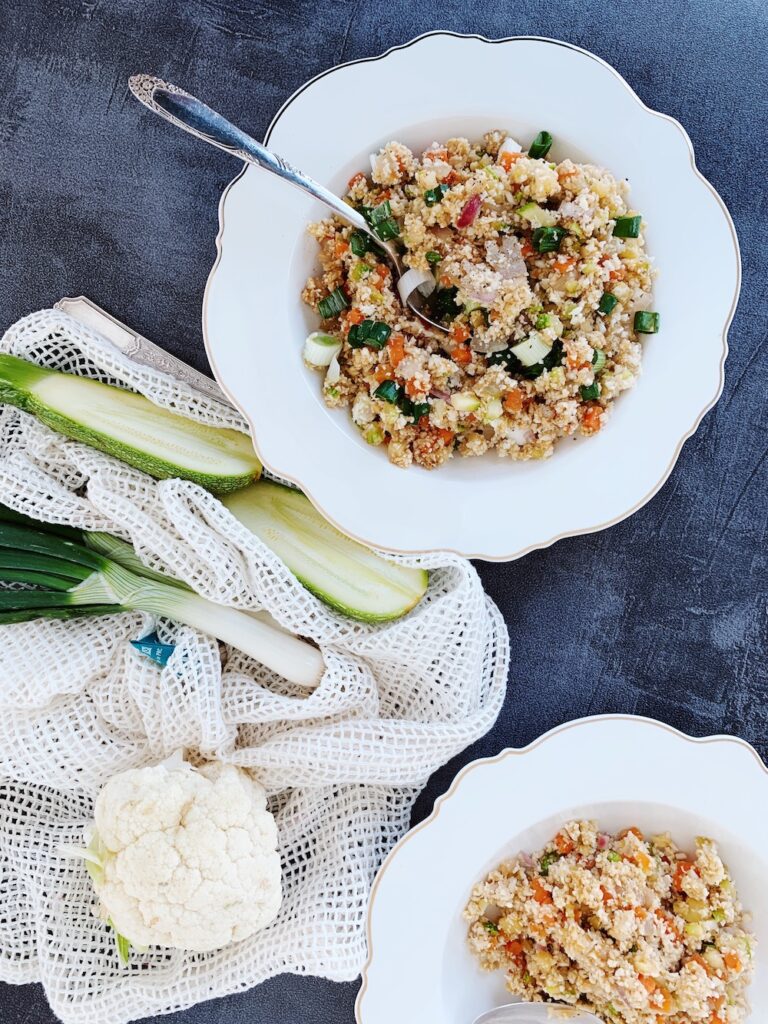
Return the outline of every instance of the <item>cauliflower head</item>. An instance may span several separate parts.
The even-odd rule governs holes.
[[[267,808],[264,788],[245,771],[234,766],[215,763],[196,768],[181,761],[125,771],[108,781],[97,798],[94,816],[103,868],[95,882],[103,916],[110,919],[116,931],[138,946],[157,945],[201,952],[216,949],[246,938],[274,920],[282,901],[280,860],[277,851],[277,826]]]

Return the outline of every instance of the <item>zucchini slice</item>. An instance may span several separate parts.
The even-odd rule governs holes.
[[[12,404],[34,414],[48,426],[69,437],[87,444],[160,479],[178,477],[191,480],[216,493],[225,493],[245,486],[260,476],[261,466],[247,435],[231,429],[211,427],[188,419],[155,405],[142,395],[90,379],[47,369],[8,354],[0,354],[0,401]]]
[[[366,622],[380,622],[399,618],[409,611],[421,600],[428,586],[428,572],[387,561],[366,547],[346,537],[323,518],[301,492],[267,480],[262,481],[222,499],[229,511],[277,555],[304,586],[318,598],[341,613]]]

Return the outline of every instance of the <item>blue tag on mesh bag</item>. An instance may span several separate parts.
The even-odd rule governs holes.
[[[175,645],[161,643],[158,638],[156,632],[154,632],[138,640],[130,641],[132,646],[142,654],[161,666],[165,666],[175,649]]]

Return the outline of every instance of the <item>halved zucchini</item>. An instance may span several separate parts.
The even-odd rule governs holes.
[[[144,396],[90,379],[47,369],[8,354],[0,354],[0,402],[7,402],[34,414],[47,425],[63,434],[117,458],[157,478],[181,477],[198,483],[216,493],[225,493],[245,486],[260,476],[261,466],[247,435],[231,429],[211,427],[183,417],[153,404]]]
[[[379,622],[395,619],[407,613],[421,600],[428,586],[428,572],[391,563],[364,546],[346,537],[323,518],[301,492],[267,480],[262,481],[222,499],[229,511],[272,550],[307,589],[330,606],[348,616],[368,622]]]

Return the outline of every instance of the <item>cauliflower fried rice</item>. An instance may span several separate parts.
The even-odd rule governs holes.
[[[427,327],[403,306],[384,257],[367,236],[334,217],[309,226],[319,245],[322,275],[309,278],[301,297],[321,315],[324,343],[337,346],[323,385],[324,400],[330,407],[347,407],[368,444],[385,444],[392,463],[436,468],[454,455],[480,455],[489,450],[519,460],[551,456],[556,440],[576,434],[593,435],[603,427],[615,396],[632,386],[640,371],[642,334],[658,330],[658,314],[650,311],[652,268],[645,250],[641,216],[628,205],[628,185],[601,168],[565,159],[557,164],[545,159],[552,138],[541,132],[527,152],[499,130],[475,144],[460,137],[433,144],[418,157],[400,142],[390,142],[371,159],[372,174],[357,173],[350,181],[346,201],[363,213],[378,237],[401,247],[403,260],[427,300],[430,316],[448,327],[448,335]],[[313,361],[304,350],[308,363],[320,369],[328,360]]]
[[[599,832],[594,822],[576,821],[566,824],[545,848],[532,857],[524,854],[502,864],[474,887],[466,911],[469,946],[486,970],[505,970],[508,990],[528,1001],[553,1001],[578,1005],[615,1024],[738,1024],[749,1016],[744,991],[751,975],[756,940],[747,932],[737,893],[712,839],[698,837],[694,856],[688,856],[665,834],[646,839],[635,827],[613,836]]]

